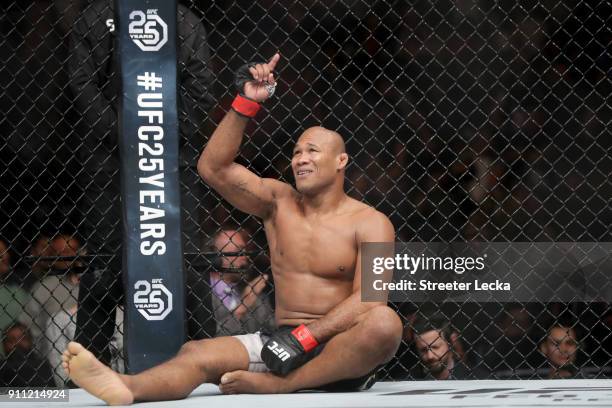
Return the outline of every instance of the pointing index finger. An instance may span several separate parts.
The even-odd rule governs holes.
[[[280,55],[279,53],[275,53],[269,61],[268,64],[270,71],[274,70],[275,67],[280,59]]]

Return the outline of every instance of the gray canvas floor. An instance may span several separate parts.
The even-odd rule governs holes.
[[[188,408],[228,408],[235,407],[258,408],[287,407],[296,408],[371,407],[377,408],[390,407],[451,407],[455,408],[484,407],[612,407],[612,380],[550,380],[548,381],[471,381],[378,383],[370,391],[357,393],[337,393],[307,392],[285,395],[242,395],[228,396],[220,394],[216,386],[208,384],[201,386],[188,398],[184,400],[136,404],[136,408],[161,407]],[[70,402],[0,402],[0,408],[9,407],[43,407],[47,408],[104,406],[103,402],[91,396],[81,389],[70,390]]]

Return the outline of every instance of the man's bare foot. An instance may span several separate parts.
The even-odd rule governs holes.
[[[288,393],[293,391],[288,386],[287,381],[283,378],[270,373],[258,373],[239,370],[224,374],[221,378],[219,388],[225,394],[271,394]]]
[[[74,342],[70,342],[67,347],[62,356],[62,366],[72,381],[80,387],[84,389],[96,397],[102,399],[109,405],[130,405],[133,401],[133,396],[131,392],[121,380],[119,375],[103,364],[90,352],[84,348],[81,344]]]

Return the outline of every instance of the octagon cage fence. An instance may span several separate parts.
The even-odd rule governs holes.
[[[233,208],[199,178],[196,167],[199,154],[234,99],[233,72],[247,62],[266,60],[279,50],[278,89],[247,129],[238,160],[259,175],[294,183],[290,165],[293,144],[304,129],[317,124],[337,131],[345,138],[350,161],[346,174],[346,193],[390,216],[399,242],[612,242],[611,122],[612,66],[611,2],[604,0],[435,1],[291,0],[179,1],[179,49],[193,36],[186,58],[179,51],[180,176],[186,292],[186,340],[257,331],[273,324],[274,290],[265,235],[260,221]],[[119,81],[111,0],[3,1],[1,50],[0,189],[2,363],[0,369],[3,386],[63,386],[69,383],[60,366],[60,355],[69,340],[77,338],[115,370],[126,372],[123,342],[121,271],[121,225],[118,132]],[[435,377],[437,363],[463,367],[454,377],[468,379],[606,378],[612,375],[612,309],[607,300],[576,302],[406,302],[391,302],[404,322],[403,341],[395,357],[379,371],[380,380],[405,380]],[[436,328],[436,338],[419,347],[428,327]]]

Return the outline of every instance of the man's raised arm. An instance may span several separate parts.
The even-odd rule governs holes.
[[[212,135],[200,157],[197,168],[200,175],[205,181],[231,204],[242,211],[265,219],[271,215],[278,195],[292,190],[290,186],[277,180],[261,178],[243,166],[234,162],[239,150],[248,120],[256,114],[260,103],[270,97],[275,83],[273,71],[280,58],[280,54],[275,54],[269,62],[242,68],[237,74],[236,81],[238,87],[242,89],[241,95],[237,96],[230,111],[226,115]]]

